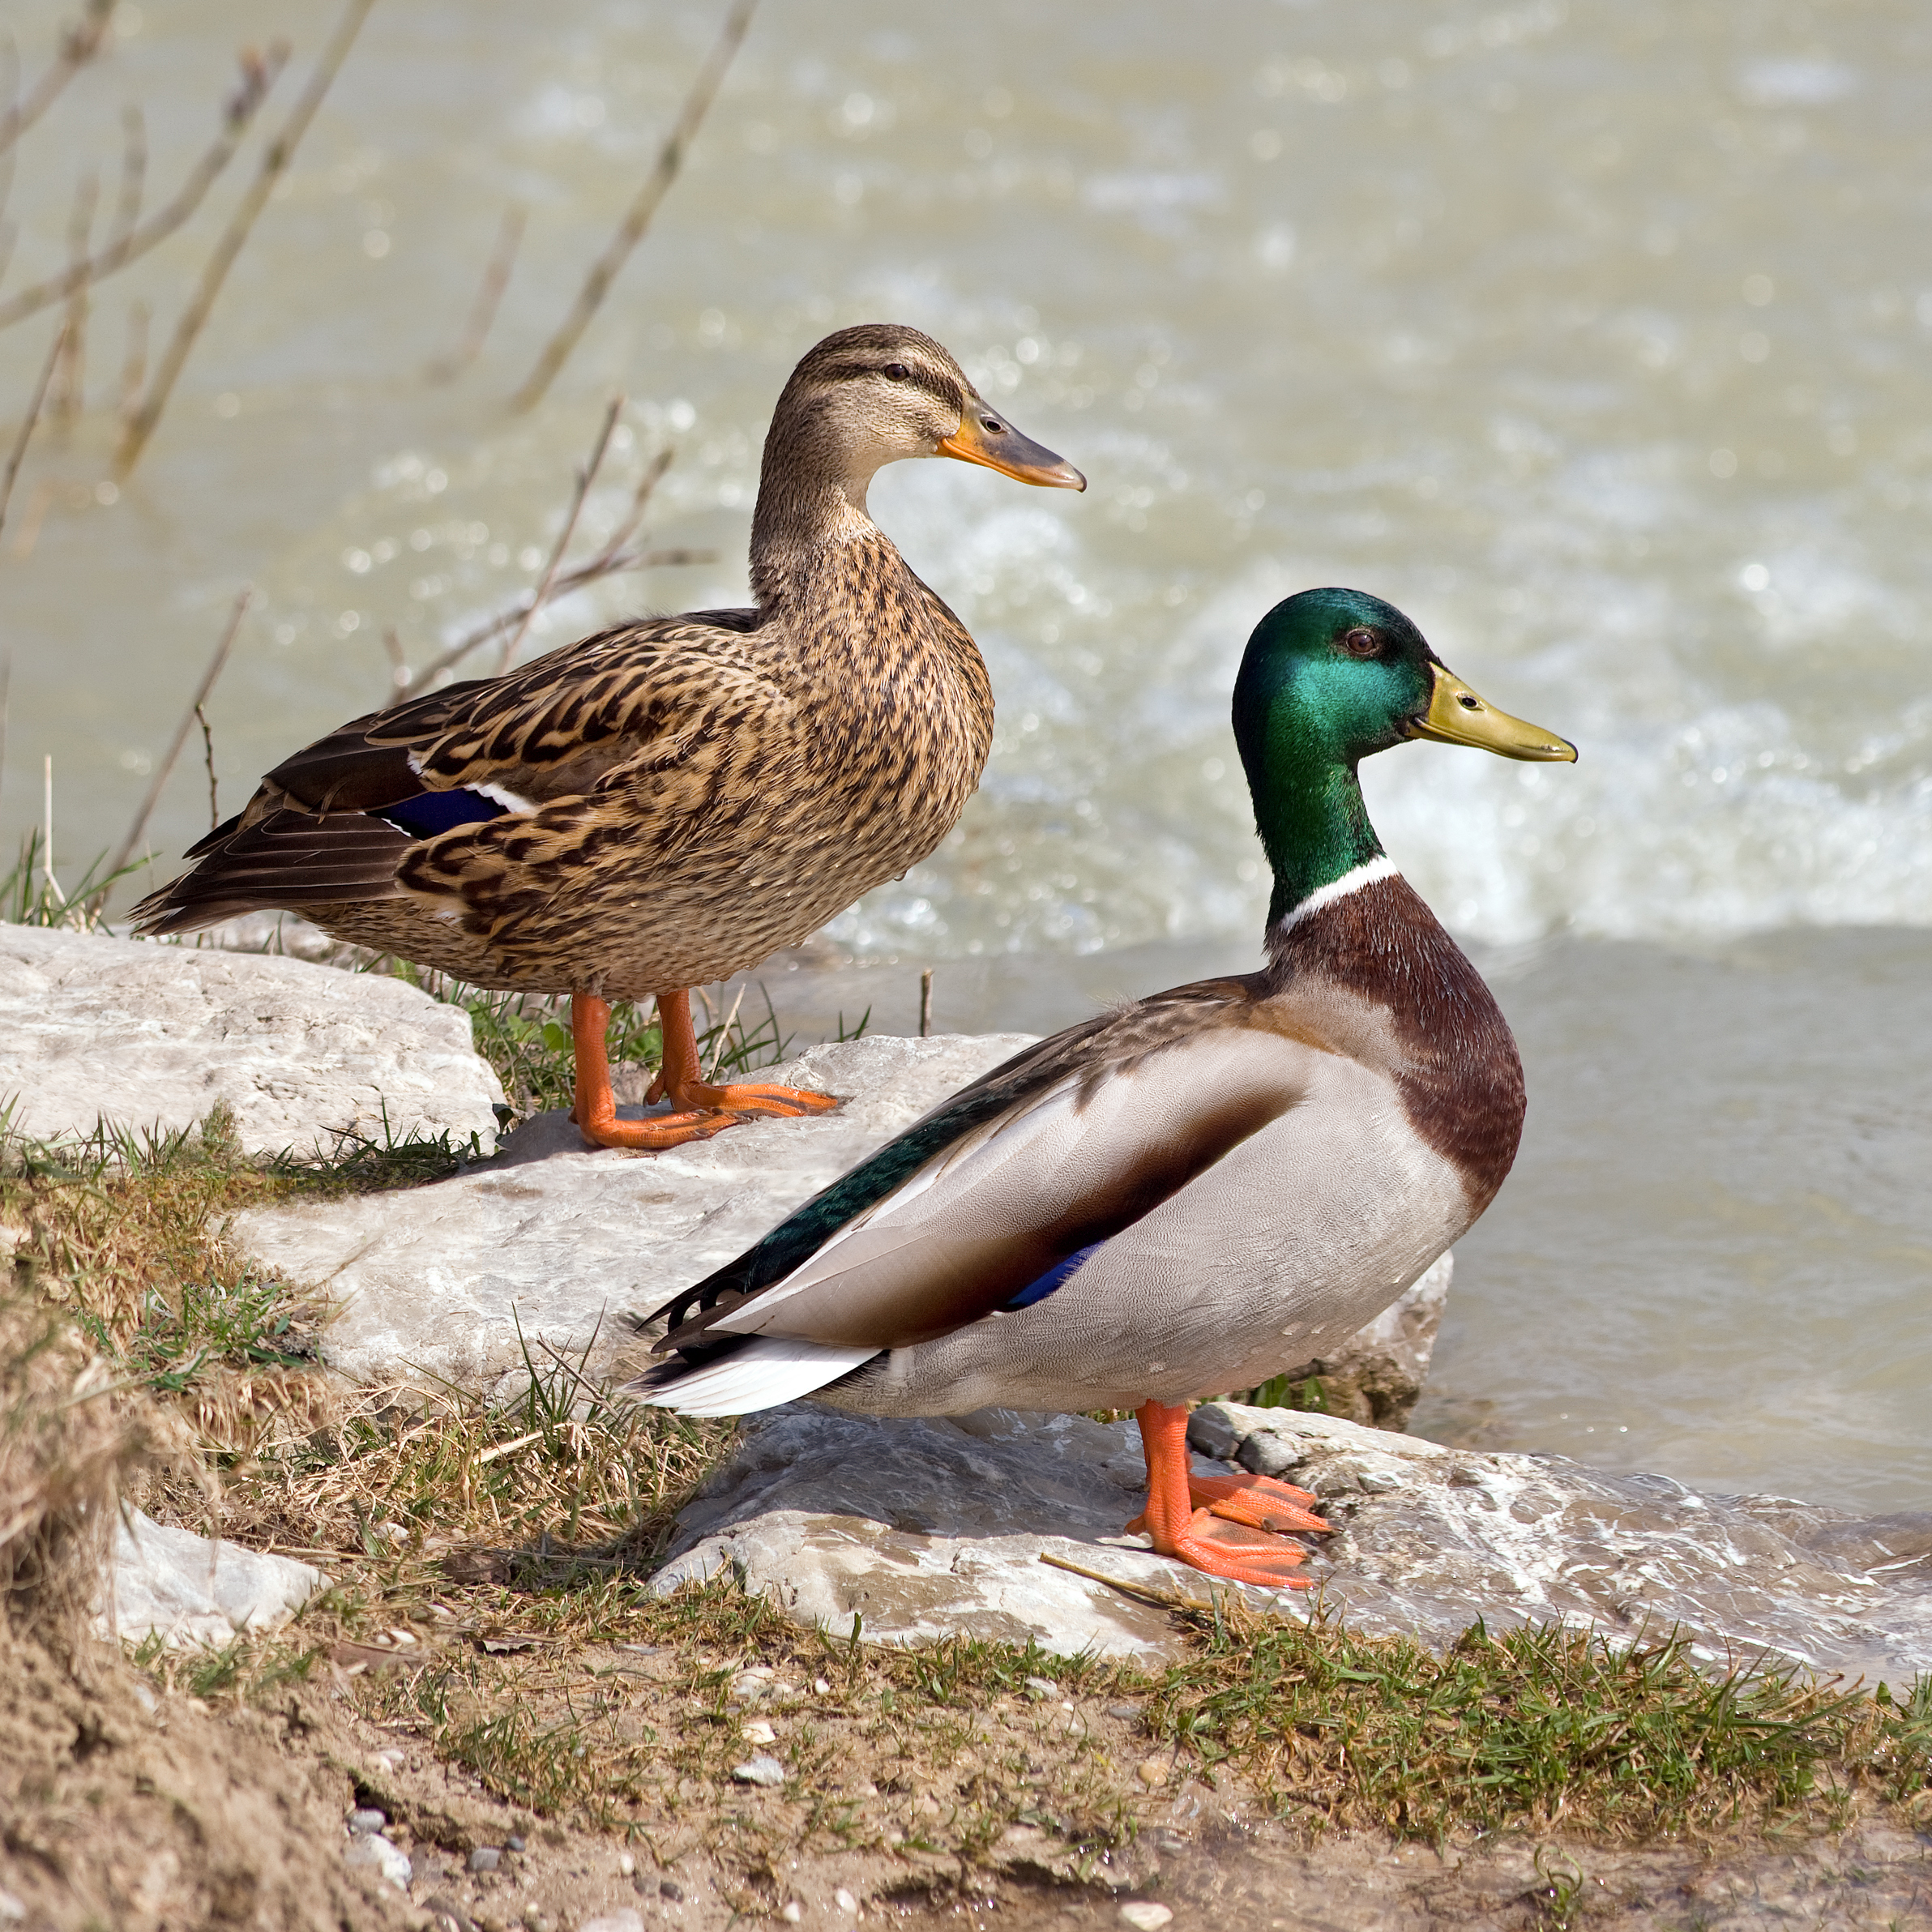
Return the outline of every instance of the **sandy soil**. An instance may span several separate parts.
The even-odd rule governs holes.
[[[0,1923],[53,1932],[243,1927],[280,1932],[434,1927],[437,1932],[635,1932],[662,1926],[709,1932],[751,1922],[972,1926],[1009,1932],[1169,1924],[1174,1932],[1322,1928],[1344,1932],[1433,1932],[1433,1928],[1820,1929],[1932,1926],[1932,1837],[1872,1815],[1837,1840],[1739,1841],[1709,1851],[1503,1842],[1436,1851],[1369,1836],[1331,1838],[1311,1849],[1253,1815],[1238,1789],[1189,1783],[1163,1797],[1154,1823],[1126,1857],[1085,1869],[1047,1832],[1016,1827],[980,1870],[908,1851],[790,1858],[763,1843],[754,1791],[746,1794],[737,1846],[633,1840],[562,1828],[502,1802],[409,1737],[357,1714],[335,1685],[311,1683],[275,1692],[255,1709],[215,1708],[182,1695],[160,1695],[122,1658],[95,1651],[71,1670],[35,1642],[8,1635],[0,1651]],[[345,1864],[347,1814],[358,1804],[380,1806],[413,1868],[408,1892]],[[498,1870],[472,1873],[469,1853],[498,1847]]]

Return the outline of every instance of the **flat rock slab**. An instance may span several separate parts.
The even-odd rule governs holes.
[[[252,1154],[331,1152],[344,1135],[402,1139],[448,1134],[460,1144],[474,1135],[485,1151],[494,1148],[501,1084],[472,1045],[468,1015],[389,976],[344,972],[301,961],[36,928],[0,925],[0,1101],[12,1099],[14,1127],[39,1137],[92,1133],[101,1119],[130,1130],[186,1128],[223,1104],[232,1112],[242,1147]]]
[[[110,1601],[97,1619],[103,1632],[135,1643],[158,1633],[169,1646],[222,1648],[242,1633],[271,1631],[286,1622],[327,1579],[318,1570],[290,1558],[257,1553],[224,1540],[204,1538],[183,1529],[162,1525],[136,1511],[116,1525],[109,1568]]]
[[[707,1141],[653,1155],[588,1149],[566,1115],[552,1112],[518,1126],[496,1158],[430,1187],[254,1212],[238,1218],[235,1236],[263,1266],[338,1299],[342,1311],[324,1334],[323,1353],[332,1366],[365,1383],[430,1377],[482,1388],[521,1371],[526,1344],[540,1366],[546,1347],[575,1357],[588,1350],[593,1374],[634,1338],[622,1317],[642,1314],[733,1257],[797,1206],[952,1092],[1028,1044],[1029,1035],[875,1038],[822,1045],[759,1077],[846,1096],[835,1114],[750,1122]]]
[[[1778,1498],[1697,1494],[1665,1477],[1607,1475],[1557,1457],[1471,1453],[1315,1414],[1219,1404],[1196,1410],[1190,1437],[1233,1455],[1267,1436],[1267,1464],[1317,1494],[1336,1534],[1309,1541],[1322,1600],[1357,1630],[1447,1644],[1481,1616],[1492,1631],[1555,1619],[1628,1640],[1681,1626],[1706,1662],[1764,1654],[1903,1686],[1932,1665],[1932,1515],[1868,1520]],[[908,1644],[959,1634],[1161,1661],[1182,1654],[1178,1635],[1164,1611],[1039,1561],[1048,1552],[1126,1582],[1204,1597],[1208,1580],[1124,1537],[1145,1473],[1133,1425],[989,1410],[964,1417],[880,1421],[800,1403],[747,1421],[742,1447],[685,1511],[656,1590],[729,1568],[802,1622],[846,1635],[857,1614],[866,1638]],[[1306,1617],[1312,1592],[1250,1592],[1250,1600]],[[1225,1474],[1229,1465],[1196,1454],[1196,1468]]]

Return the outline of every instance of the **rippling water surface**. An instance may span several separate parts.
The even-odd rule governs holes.
[[[1900,1364],[1932,1359],[1932,1225],[1895,1163],[1926,1126],[1923,1014],[1904,994],[1932,958],[1932,709],[1921,640],[1932,602],[1932,280],[1925,190],[1932,18],[1907,5],[1382,3],[967,9],[767,0],[679,184],[562,380],[528,417],[502,406],[633,190],[719,22],[712,7],[566,0],[546,8],[384,0],[238,264],[143,465],[111,503],[102,489],[130,300],[151,305],[164,336],[239,183],[224,183],[186,233],[93,298],[83,403],[30,457],[0,549],[11,683],[4,823],[38,816],[43,755],[54,758],[58,856],[74,869],[122,831],[238,584],[259,596],[210,712],[225,805],[291,744],[384,696],[387,629],[416,665],[531,579],[606,396],[630,393],[629,434],[585,519],[593,540],[657,449],[675,446],[652,532],[718,560],[600,588],[539,623],[536,649],[626,611],[735,601],[765,413],[797,353],[833,326],[892,315],[938,334],[1022,425],[1088,471],[1085,498],[1030,491],[959,464],[900,465],[879,478],[874,513],[981,639],[1000,696],[999,735],[984,789],[942,853],[839,921],[833,937],[881,977],[938,962],[976,1020],[1066,1019],[1094,990],[1145,990],[1182,957],[1248,957],[1266,897],[1225,710],[1245,635],[1273,600],[1309,583],[1353,582],[1399,601],[1479,690],[1579,742],[1579,766],[1539,768],[1418,746],[1366,768],[1389,848],[1459,932],[1498,959],[1536,1092],[1524,1166],[1466,1250],[1441,1395],[1522,1440],[1698,1476],[1923,1507],[1932,1473],[1932,1406],[1900,1395]],[[233,43],[286,32],[305,70],[326,17],[314,6],[156,3],[20,148],[12,288],[60,263],[77,172],[115,173],[123,103],[144,107],[160,193],[207,136]],[[1828,1196],[1815,1236],[1707,1242],[1708,1203],[1648,1186],[1649,1119],[1779,1213]],[[509,206],[528,209],[528,234],[489,344],[459,383],[433,386]],[[207,823],[199,761],[177,773],[152,830],[166,854]],[[0,335],[0,398],[27,393],[53,318]],[[1733,1026],[1721,1068],[1682,1029],[1700,998]],[[52,9],[10,11],[31,73],[52,41]],[[1805,927],[1846,928],[1833,951],[1775,938]],[[1553,1311],[1536,1347],[1514,1349],[1527,1309]]]

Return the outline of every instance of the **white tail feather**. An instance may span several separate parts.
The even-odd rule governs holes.
[[[724,1359],[700,1367],[639,1398],[692,1417],[720,1417],[747,1413],[796,1400],[840,1378],[882,1351],[874,1349],[833,1347],[784,1337],[758,1337]]]

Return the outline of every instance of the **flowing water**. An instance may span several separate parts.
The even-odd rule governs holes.
[[[57,857],[70,874],[122,832],[240,583],[257,598],[209,712],[224,805],[302,737],[384,698],[387,630],[417,667],[538,571],[607,396],[633,398],[580,541],[608,532],[654,452],[677,452],[652,508],[652,540],[716,555],[571,597],[533,627],[536,650],[629,610],[736,601],[765,413],[797,354],[833,326],[894,316],[936,333],[1020,425],[1088,472],[1085,497],[1037,492],[955,464],[898,465],[874,486],[874,514],[981,639],[1001,703],[984,789],[942,852],[836,922],[831,938],[865,968],[797,991],[801,1024],[837,994],[904,1022],[917,968],[938,966],[941,1024],[1061,1024],[1092,998],[1252,959],[1266,891],[1225,714],[1232,673],[1254,621],[1296,587],[1346,581],[1396,601],[1477,689],[1579,743],[1578,767],[1524,767],[1430,745],[1374,760],[1364,779],[1391,853],[1490,968],[1526,1046],[1533,1113],[1519,1174],[1464,1248],[1433,1423],[1697,1479],[1909,1508],[1932,1491],[1932,1235],[1924,1053],[1932,904],[1932,714],[1920,638],[1932,613],[1932,282],[1923,180],[1932,16],[1902,2],[1383,0],[1061,8],[766,2],[679,183],[549,398],[523,417],[503,408],[653,157],[720,14],[672,0],[383,0],[238,263],[142,466],[105,488],[130,301],[149,304],[163,340],[241,182],[224,182],[184,233],[92,298],[83,403],[44,426],[0,539],[11,692],[4,823],[39,818],[44,756],[53,757]],[[96,167],[113,201],[123,104],[143,106],[159,196],[207,136],[233,45],[285,32],[297,53],[267,118],[284,110],[323,35],[323,10],[263,0],[156,0],[21,145],[11,209],[23,231],[2,295],[61,263],[76,173]],[[456,383],[423,378],[455,345],[506,207],[528,210],[528,234],[489,344]],[[164,861],[207,823],[199,733],[150,827]],[[0,396],[17,408],[47,349],[52,314],[0,336]],[[10,10],[30,75],[53,41],[55,9]]]

